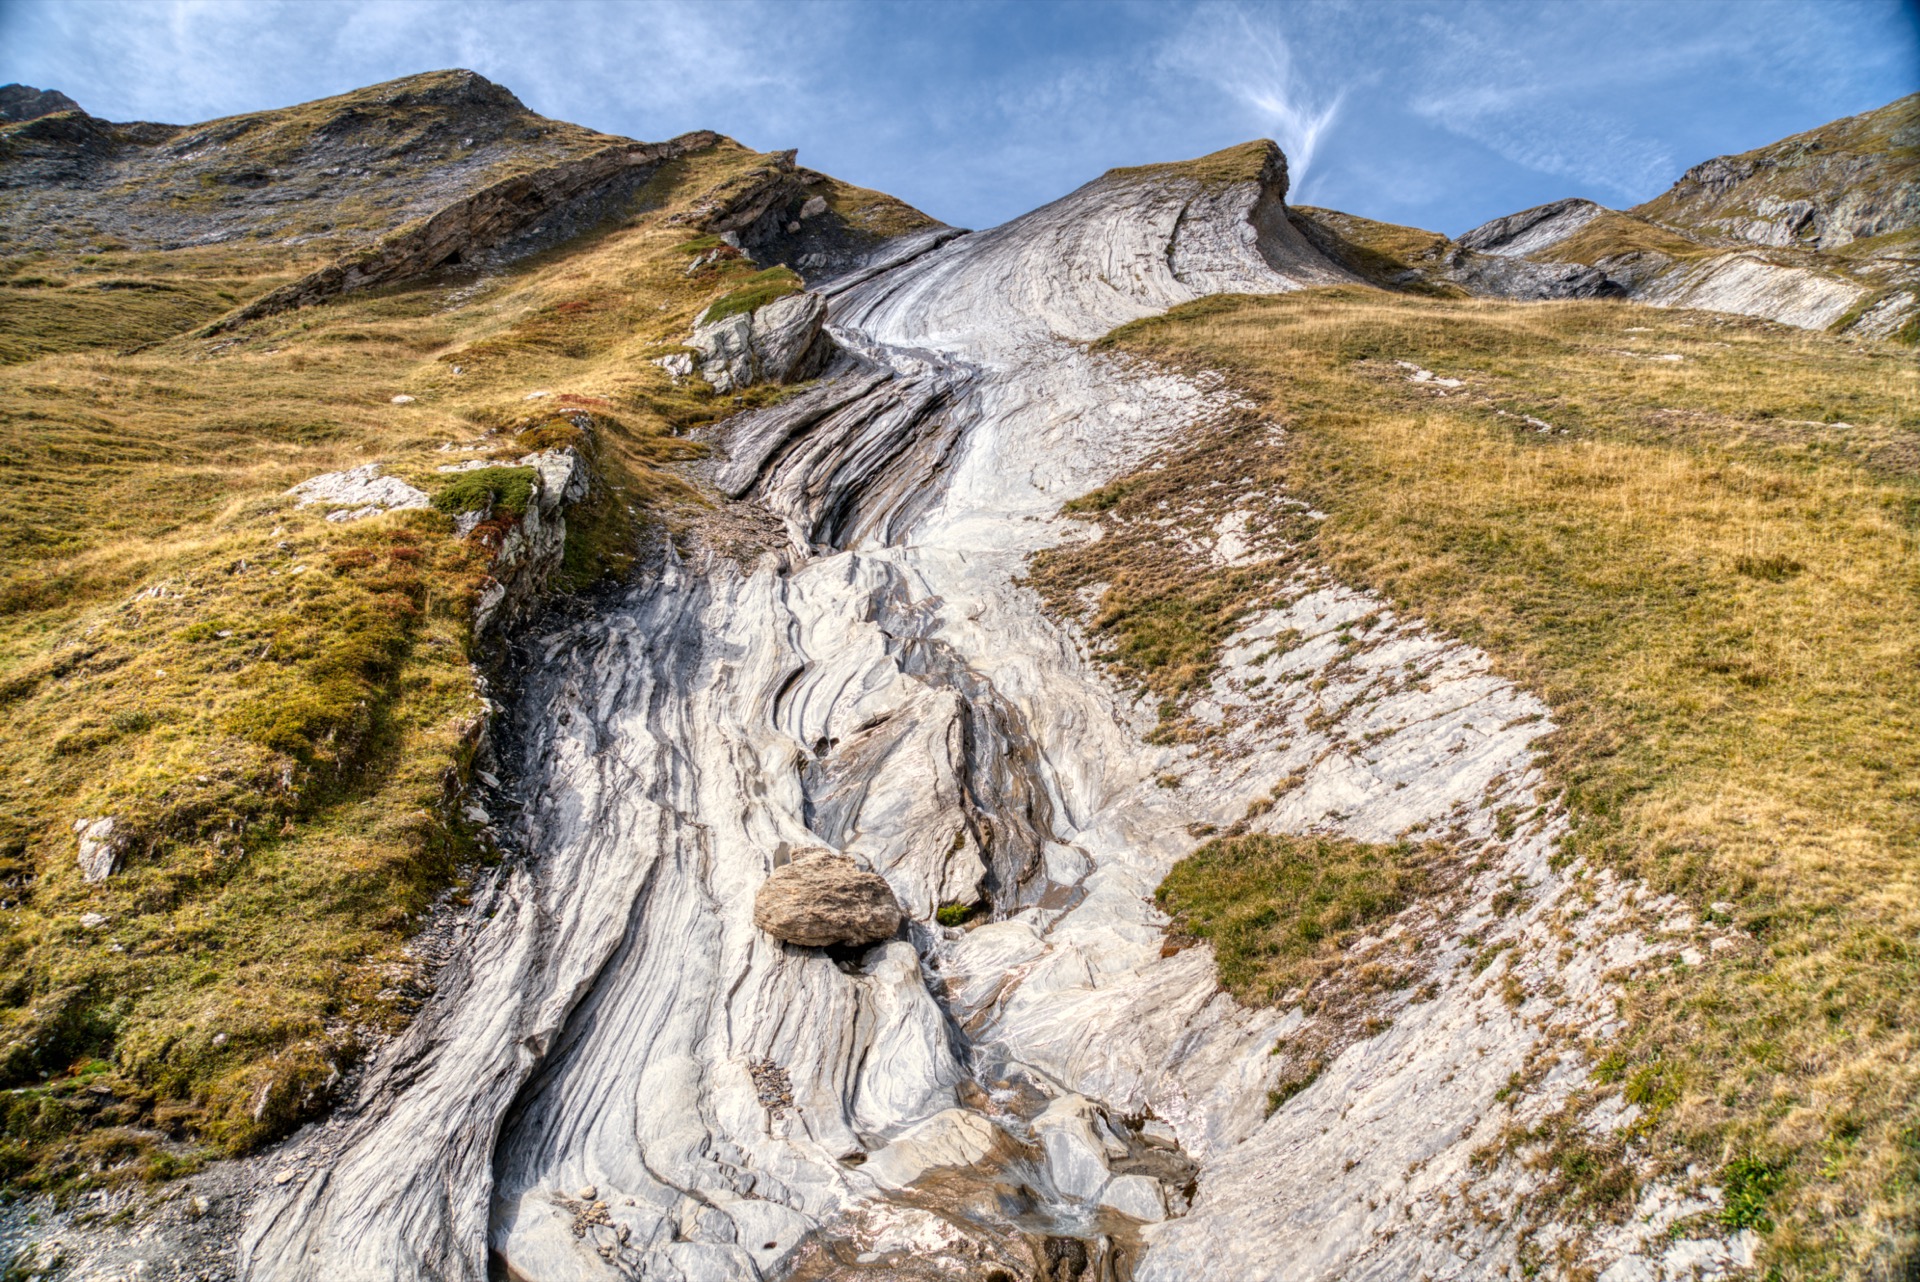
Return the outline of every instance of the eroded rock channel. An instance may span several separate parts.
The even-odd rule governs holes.
[[[1386,839],[1425,823],[1486,837],[1501,806],[1534,805],[1527,744],[1545,728],[1539,703],[1489,674],[1483,658],[1331,582],[1302,582],[1287,607],[1248,626],[1248,650],[1295,636],[1290,663],[1324,664],[1322,639],[1364,613],[1384,621],[1372,662],[1343,668],[1346,687],[1272,704],[1209,755],[1146,743],[1151,722],[1018,581],[1032,551],[1083,534],[1058,508],[1233,408],[1223,389],[1090,354],[1083,345],[1121,323],[1212,292],[1285,290],[1345,278],[1286,222],[1284,162],[1275,150],[1263,180],[1211,186],[1181,175],[1114,175],[996,231],[922,234],[839,281],[817,282],[840,353],[811,391],[728,425],[715,483],[784,521],[791,546],[750,566],[707,554],[668,564],[614,607],[530,642],[528,686],[517,710],[522,843],[535,857],[480,900],[470,945],[415,1028],[372,1069],[356,1111],[331,1126],[331,1164],[267,1193],[253,1213],[243,1256],[252,1279],[685,1279],[886,1277],[1044,1279],[1488,1276],[1513,1258],[1514,1242],[1452,1195],[1471,1152],[1500,1120],[1492,1100],[1548,1037],[1598,1018],[1604,968],[1637,945],[1626,934],[1555,964],[1556,1001],[1503,1001],[1442,931],[1416,961],[1431,974],[1282,1108],[1269,1112],[1278,1040],[1308,1021],[1299,1009],[1247,1010],[1218,990],[1207,949],[1169,949],[1151,891],[1202,825],[1230,823],[1290,774],[1302,781],[1262,823]],[[814,949],[782,943],[753,923],[755,895],[787,853],[826,846],[886,878],[908,923],[874,946]],[[1486,934],[1539,932],[1561,883],[1547,863],[1550,819],[1499,847],[1451,911]],[[1496,922],[1475,897],[1520,877],[1533,905]],[[947,905],[978,906],[966,926],[939,924]],[[1529,973],[1518,948],[1501,965],[1525,991]],[[1214,703],[1235,701],[1232,653]]]

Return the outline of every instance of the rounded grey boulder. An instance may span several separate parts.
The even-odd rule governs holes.
[[[901,923],[904,913],[885,879],[860,867],[852,858],[822,849],[798,851],[791,862],[775,870],[757,892],[754,905],[754,924],[785,942],[812,947],[873,944],[894,936]]]

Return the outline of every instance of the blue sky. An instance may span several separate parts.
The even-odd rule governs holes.
[[[1294,200],[1454,233],[1504,213],[1572,194],[1623,207],[1654,196],[1697,160],[1752,147],[1920,89],[1920,9],[1913,0],[1561,1],[1298,0],[1285,4],[1107,0],[941,3],[924,0],[499,1],[397,0],[0,0],[0,79],[61,89],[104,118],[189,122],[300,101],[419,71],[464,65],[506,85],[540,113],[647,140],[710,126],[761,149],[798,147],[802,163],[893,193],[956,225],[990,226],[1055,197],[1111,166],[1187,157],[1262,135],[1278,139],[1294,162]]]

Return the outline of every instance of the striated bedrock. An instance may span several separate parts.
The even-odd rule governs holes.
[[[1503,257],[1523,255],[1550,247],[1571,236],[1607,210],[1590,200],[1574,198],[1555,202],[1489,221],[1460,236],[1457,243],[1469,249]]]
[[[811,1277],[830,1245],[835,1277],[934,1278],[966,1268],[1036,1279],[1067,1257],[1157,1278],[1480,1277],[1513,1264],[1525,1227],[1459,1196],[1473,1154],[1502,1126],[1548,1112],[1585,1073],[1577,1050],[1521,1101],[1502,1090],[1535,1056],[1601,1030],[1613,1009],[1607,972],[1658,947],[1623,926],[1617,884],[1587,880],[1577,930],[1556,915],[1574,870],[1552,866],[1555,818],[1496,841],[1499,811],[1535,805],[1531,743],[1551,728],[1538,701],[1492,673],[1486,657],[1323,577],[1301,577],[1270,614],[1248,620],[1205,704],[1221,722],[1218,752],[1148,742],[1155,712],[1117,687],[1021,581],[1031,552],[1086,534],[1059,506],[1239,410],[1226,387],[1098,354],[1083,345],[1118,324],[1215,291],[1273,292],[1349,279],[1285,219],[1283,169],[1272,146],[1213,165],[1117,172],[1002,228],[958,238],[932,234],[822,288],[841,354],[812,391],[723,425],[714,476],[785,523],[790,546],[747,567],[694,549],[601,610],[529,642],[515,732],[521,841],[533,857],[476,888],[471,943],[413,1029],[376,1060],[355,1107],[310,1141],[326,1159],[260,1197],[242,1249],[252,1279],[587,1279]],[[1247,1009],[1219,990],[1207,948],[1170,949],[1152,891],[1204,826],[1231,824],[1287,777],[1299,782],[1256,828],[1341,832],[1369,842],[1443,825],[1478,856],[1456,896],[1428,904],[1360,944],[1410,958],[1417,974],[1354,1027],[1296,1008]],[[756,899],[805,860],[774,868],[781,846],[836,848],[883,880],[908,923],[858,959],[780,944],[756,923]],[[1274,1109],[1268,1095],[1291,1065],[1276,1042],[1305,1035],[1329,1048],[1318,1082]],[[1276,650],[1307,675],[1285,699],[1253,698],[1248,663]],[[1383,630],[1362,661],[1340,662],[1337,635],[1364,616]],[[1539,937],[1567,950],[1508,948],[1484,975],[1465,965],[1473,948]],[[1527,1176],[1502,1164],[1473,1178],[1510,1201]],[[990,906],[973,930],[938,923],[951,902]],[[1489,906],[1518,877],[1531,888],[1524,912]],[[1627,1238],[1599,1247],[1608,1265],[1639,1248]]]
[[[796,852],[791,861],[773,872],[754,895],[753,918],[755,925],[781,941],[805,947],[864,946],[887,940],[897,933],[905,917],[886,880],[860,867],[853,859],[818,848]]]

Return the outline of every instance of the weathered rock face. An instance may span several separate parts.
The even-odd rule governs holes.
[[[1490,221],[1458,237],[1458,243],[1466,248],[1498,256],[1516,256],[1537,252],[1568,238],[1606,210],[1590,200],[1574,198],[1554,202]]]
[[[17,83],[0,86],[0,121],[16,122],[29,120],[59,112],[80,110],[79,104],[66,95],[56,90],[44,90]]]
[[[1540,301],[1563,298],[1603,298],[1624,296],[1628,291],[1601,269],[1577,263],[1534,262],[1521,257],[1460,249],[1447,254],[1445,277],[1475,294],[1526,301]]]
[[[716,392],[725,393],[760,382],[787,384],[811,378],[825,367],[836,348],[824,328],[828,307],[825,299],[816,293],[804,292],[781,297],[749,313],[740,313],[698,326],[687,344],[700,353],[699,370]]]
[[[808,947],[865,946],[894,937],[905,917],[886,879],[864,869],[851,858],[820,849],[798,852],[788,864],[775,869],[754,897],[753,919],[756,926],[785,942]]]
[[[619,143],[582,158],[506,178],[439,210],[422,223],[395,233],[365,252],[357,253],[259,298],[208,329],[215,332],[267,315],[319,302],[344,293],[406,280],[447,264],[462,262],[526,234],[545,219],[565,219],[570,205],[612,203],[638,189],[664,162],[716,145],[721,138],[711,131],[696,131],[661,144]]]
[[[1920,187],[1913,155],[1920,142],[1920,95],[1910,95],[1883,108],[1833,122],[1749,152],[1713,158],[1689,169],[1669,191],[1633,211],[1657,222],[1728,242],[1776,246],[1802,244],[1821,249],[1838,248],[1860,239],[1920,225]]]
[[[75,822],[78,839],[77,858],[84,880],[90,883],[104,880],[120,870],[128,843],[128,835],[112,816],[81,820]]]

